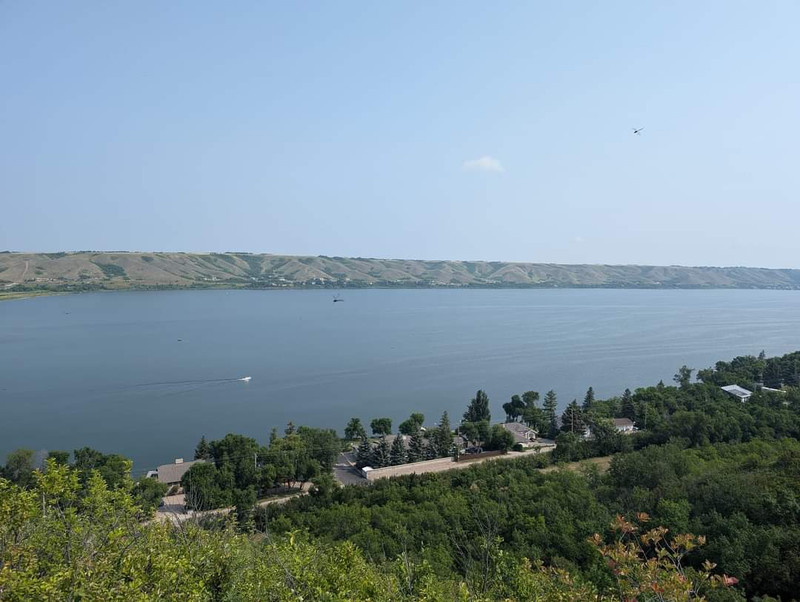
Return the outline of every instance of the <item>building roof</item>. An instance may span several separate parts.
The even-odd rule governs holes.
[[[512,434],[516,443],[526,444],[530,444],[531,442],[527,435],[529,433],[539,434],[536,430],[518,422],[507,422],[500,425]]]
[[[529,432],[537,432],[535,429],[531,428],[524,424],[519,422],[506,422],[501,425],[507,430],[513,433],[516,432],[524,435]]]
[[[184,474],[194,465],[200,462],[204,462],[204,460],[193,460],[195,461],[184,462],[182,461],[158,466],[157,471],[158,477],[158,481],[164,483],[175,483],[180,482]]]
[[[741,398],[751,397],[752,392],[737,385],[729,385],[721,387],[722,390],[732,395]]]
[[[615,427],[620,428],[627,428],[634,427],[634,423],[628,418],[614,418],[613,421]]]

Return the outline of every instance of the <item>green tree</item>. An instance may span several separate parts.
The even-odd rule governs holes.
[[[257,499],[257,496],[255,487],[250,487],[243,489],[235,489],[232,493],[232,503],[234,506],[234,517],[236,521],[237,528],[242,532],[249,532],[253,531],[254,525],[254,510]]]
[[[584,412],[588,412],[592,410],[592,408],[595,402],[595,395],[592,387],[590,386],[587,391],[585,395],[582,408]]]
[[[366,436],[361,439],[361,441],[356,451],[357,459],[357,464],[361,467],[373,465],[373,450],[372,445]]]
[[[514,444],[514,438],[512,434],[502,426],[498,424],[496,424],[491,427],[489,439],[485,446],[489,450],[498,450],[506,453]]]
[[[536,406],[527,406],[523,412],[522,419],[523,422],[543,435],[547,435],[549,430],[549,423],[543,409]]]
[[[636,409],[633,398],[632,392],[626,388],[621,399],[620,411],[620,415],[633,421],[636,421]]]
[[[303,444],[304,450],[310,458],[316,461],[320,466],[322,470],[331,471],[339,454],[342,450],[341,442],[334,429],[323,429],[304,426],[300,426],[296,432]]]
[[[407,460],[407,456],[402,434],[397,434],[394,439],[391,446],[389,456],[389,465],[400,465],[406,463]]]
[[[213,463],[203,462],[192,465],[182,478],[181,485],[184,490],[187,509],[206,510],[227,506],[231,503],[232,488],[227,487],[217,467]]]
[[[475,397],[471,401],[463,417],[464,422],[471,422],[490,421],[491,417],[489,407],[489,398],[483,390],[478,390]]]
[[[410,417],[399,425],[398,430],[400,433],[405,435],[410,436],[424,425],[424,415],[420,413],[412,413]]]
[[[200,440],[195,450],[194,455],[194,460],[211,460],[211,450],[209,445],[204,435],[202,435]]]
[[[348,423],[344,431],[344,439],[353,441],[351,440],[361,439],[367,436],[367,434],[361,422],[360,418],[352,417]]]
[[[562,419],[561,430],[581,435],[585,432],[585,425],[582,411],[576,400],[573,400],[567,407],[562,415]]]
[[[537,406],[540,396],[539,392],[531,390],[523,393],[522,396],[522,400],[524,403],[526,408],[533,407]]]
[[[382,435],[374,449],[373,456],[373,467],[378,468],[389,466],[390,462],[390,447],[385,435]]]
[[[27,488],[33,484],[33,474],[36,467],[34,461],[34,451],[29,449],[23,449],[21,448],[9,453],[6,460],[6,464],[0,475],[23,488]]]
[[[154,478],[143,476],[135,482],[132,489],[132,493],[137,504],[143,508],[148,513],[155,511],[160,504],[168,489],[167,485],[158,481]]]
[[[67,451],[55,450],[49,450],[48,454],[46,459],[53,459],[57,464],[62,465],[68,465],[71,453]]]
[[[392,420],[386,417],[372,419],[370,425],[372,431],[374,435],[383,436],[391,434]]]
[[[453,432],[451,428],[448,413],[444,411],[438,426],[434,431],[431,437],[431,443],[436,451],[436,454],[440,457],[446,457],[450,455],[451,450],[453,443]]]
[[[411,436],[407,453],[408,462],[417,462],[425,459],[425,447],[423,438],[420,429],[418,429],[410,435]]]
[[[228,433],[223,439],[211,441],[209,445],[211,456],[218,469],[228,468],[233,477],[233,488],[240,489],[245,489],[252,486],[257,486],[259,480],[258,469],[259,453],[261,449],[258,443],[255,439],[241,435]],[[286,440],[279,439],[278,442]]]
[[[547,427],[547,433],[549,438],[554,438],[558,432],[557,409],[557,396],[554,390],[549,390],[545,395],[543,406],[544,416]]]
[[[631,440],[618,432],[613,422],[609,419],[595,419],[591,425],[591,442],[595,448],[597,456],[603,456],[612,454],[622,450],[624,441]]]
[[[673,379],[680,387],[684,389],[688,387],[690,383],[693,370],[689,368],[684,364],[678,371],[673,378]]]
[[[509,422],[515,421],[522,415],[525,408],[526,408],[526,404],[519,395],[512,395],[510,402],[503,404],[503,409],[506,414],[506,421]]]

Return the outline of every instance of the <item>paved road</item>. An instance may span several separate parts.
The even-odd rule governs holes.
[[[204,511],[187,510],[185,507],[185,496],[182,494],[178,495],[164,497],[164,503],[156,512],[155,520],[162,521],[169,521],[178,524],[191,518],[200,518],[214,515],[225,514],[233,510],[233,507],[222,508]],[[311,483],[306,483],[300,490],[299,486],[297,492],[286,496],[270,498],[257,502],[257,506],[261,507],[273,504],[283,504],[294,498],[307,493],[311,487]]]
[[[359,470],[355,468],[353,455],[349,453],[341,453],[336,463],[333,468],[334,474],[334,478],[342,485],[364,485],[369,482],[364,478]]]

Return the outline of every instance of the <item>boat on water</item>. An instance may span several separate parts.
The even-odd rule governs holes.
[[[250,376],[246,376],[238,379],[239,381],[248,382],[250,381],[252,377]]]
[[[342,302],[344,301],[341,297],[340,295],[336,295],[333,297],[333,301],[334,303],[338,302]]]

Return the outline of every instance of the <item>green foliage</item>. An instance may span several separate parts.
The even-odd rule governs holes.
[[[546,394],[543,403],[544,418],[548,437],[553,438],[557,435],[558,431],[557,412],[557,396],[554,390],[549,390]]]
[[[29,487],[33,482],[35,466],[34,455],[33,450],[27,449],[18,449],[9,453],[7,457],[5,466],[0,471],[0,476],[22,487]]]
[[[372,466],[375,468],[385,467],[390,465],[390,447],[385,436],[381,436],[377,444],[374,448],[372,454]]]
[[[357,463],[359,467],[371,466],[373,463],[373,457],[372,446],[368,438],[364,435],[357,449],[356,455],[357,457]]]
[[[412,413],[410,417],[399,425],[398,429],[399,433],[409,436],[413,435],[413,433],[419,430],[424,425],[424,415],[420,413]]]
[[[206,440],[205,436],[201,436],[201,438],[195,450],[194,455],[194,460],[210,460],[212,457],[211,448]]]
[[[636,421],[636,407],[633,400],[633,395],[630,389],[626,388],[621,399],[620,416],[623,417],[628,418],[632,421]]]
[[[506,414],[506,421],[509,422],[516,421],[523,413],[527,405],[519,395],[513,395],[510,402],[503,404],[503,409]]]
[[[562,415],[561,426],[561,430],[579,435],[583,434],[585,430],[585,425],[583,413],[576,400],[573,400],[567,407],[565,411]]]
[[[425,459],[425,447],[422,435],[418,428],[411,436],[407,452],[407,458],[408,462],[417,462]]]
[[[482,390],[478,390],[475,397],[471,401],[463,416],[463,422],[473,422],[490,421],[491,417],[489,407],[489,399],[486,393]]]
[[[489,437],[484,446],[488,450],[495,450],[503,452],[507,452],[514,444],[514,437],[510,432],[500,425],[494,424],[491,428]]]
[[[350,441],[363,438],[367,436],[366,432],[361,422],[360,418],[352,417],[348,423],[344,431],[344,438]]]
[[[400,465],[406,463],[408,459],[403,439],[403,435],[398,434],[394,439],[391,446],[389,456],[389,465]]]
[[[159,506],[168,489],[167,485],[156,480],[156,479],[144,476],[140,478],[133,484],[132,493],[136,504],[142,508],[145,512],[150,513],[156,510]]]
[[[70,452],[66,451],[56,450],[50,450],[47,455],[47,459],[52,459],[58,464],[65,465],[69,464]]]
[[[585,412],[591,411],[595,401],[595,394],[593,389],[594,388],[590,386],[587,391],[585,395],[583,403],[582,408]]]
[[[373,435],[387,435],[391,434],[392,420],[386,417],[381,418],[376,418],[371,421],[370,425]]]

